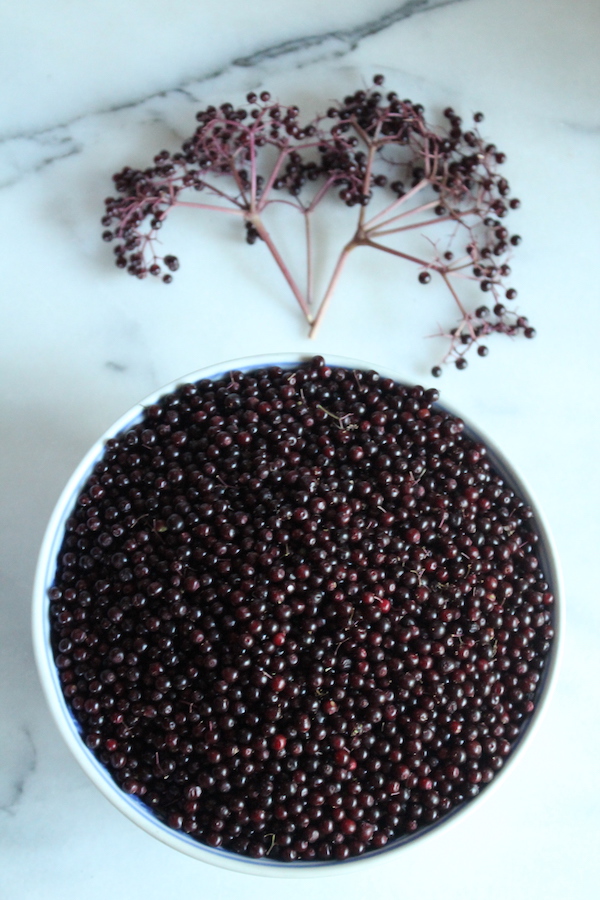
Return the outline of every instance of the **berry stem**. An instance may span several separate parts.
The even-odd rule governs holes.
[[[285,278],[307,321],[310,323],[312,319],[310,311],[305,298],[302,293],[265,226],[257,215],[248,215],[247,219],[267,246],[280,270]]]
[[[309,213],[306,210],[304,214],[306,249],[306,281],[307,283],[306,294],[307,305],[310,310],[313,303],[313,287],[312,238],[311,221]]]
[[[390,219],[373,229],[368,229],[368,234],[380,237],[389,234],[394,234],[425,227],[432,225],[450,221],[458,222],[463,215],[467,215],[473,212],[473,209],[460,214],[452,214],[445,216],[437,216],[433,218],[389,229],[385,228],[387,224],[392,222],[396,219],[414,213],[420,212],[437,205],[437,201],[434,201],[430,204],[426,204],[414,210],[408,211],[400,216]]]
[[[358,244],[353,238],[344,248],[339,257],[328,286],[312,324],[309,334],[310,339],[316,336],[322,320],[338,282],[345,264],[350,253]]]
[[[202,187],[209,191],[210,193],[222,198],[228,202],[242,209],[244,208],[242,204],[237,199],[226,192],[221,190],[210,183],[203,180],[202,183]],[[197,206],[203,209],[203,205],[191,200],[186,205]],[[184,201],[175,200],[174,202],[178,204],[183,204]],[[221,207],[217,207],[217,209],[221,209]]]
[[[270,194],[284,162],[290,151],[290,147],[286,146],[281,151],[273,167],[273,169],[265,185],[261,196],[256,205],[256,210],[261,213],[269,201]],[[256,176],[256,167],[255,152],[251,156],[253,165],[254,179]]]
[[[406,217],[422,213],[438,205],[439,200],[434,200],[424,204],[404,211],[383,221],[375,227],[368,226],[364,229],[372,234],[378,234],[387,233],[380,230],[385,228],[393,223]],[[407,227],[414,228],[423,223],[416,223]],[[435,222],[440,221],[440,217],[430,220]],[[403,230],[401,226],[397,231]]]
[[[315,209],[336,182],[337,180],[337,176],[332,174],[316,193],[312,199],[306,210],[307,213],[312,213]]]
[[[440,272],[440,273],[446,285],[457,305],[463,318],[463,325],[466,325],[473,340],[476,340],[476,336],[471,321],[471,317],[465,308],[450,281],[446,272]]]
[[[429,184],[429,180],[425,178],[403,195],[394,201],[374,216],[364,224],[364,229],[367,230],[371,229],[374,223],[383,216],[387,215],[411,199]],[[409,210],[406,214],[411,214],[413,210]]]
[[[443,273],[444,268],[436,264],[414,256],[384,245],[374,241],[368,237],[363,238],[365,239],[360,240],[360,244],[376,249],[378,249],[406,260],[415,263],[420,266],[427,269]]]
[[[364,178],[363,181],[363,197],[370,197],[373,164],[375,155],[377,148],[376,138],[380,130],[380,124],[378,124],[374,140],[370,141],[368,136],[363,132],[354,120],[354,128],[368,145],[368,152]],[[359,229],[363,229],[366,210],[364,205],[360,207],[359,218]]]
[[[252,211],[256,210],[257,190],[257,181],[256,158],[255,136],[253,131],[250,135],[249,145],[250,157],[250,188],[251,192],[250,201],[250,206]]]
[[[185,207],[217,212],[220,212],[237,216],[247,216],[247,211],[241,207],[235,209],[231,209],[223,206],[186,201],[176,200],[173,204],[174,207]],[[228,198],[233,203],[237,202],[232,199]]]

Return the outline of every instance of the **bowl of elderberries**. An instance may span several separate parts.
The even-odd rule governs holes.
[[[40,553],[34,593],[34,644],[43,687],[61,733],[83,769],[110,801],[139,826],[175,849],[215,865],[262,875],[323,874],[401,849],[453,819],[491,786],[517,753],[547,697],[558,650],[558,576],[549,536],[525,485],[504,458],[480,433],[438,402],[438,391],[400,383],[390,375],[344,359],[262,357],[203,370],[165,388],[127,413],[94,445],[71,477],[51,518]]]

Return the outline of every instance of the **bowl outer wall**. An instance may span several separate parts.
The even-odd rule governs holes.
[[[502,769],[479,795],[410,840],[343,861],[281,862],[264,858],[257,860],[210,847],[161,823],[140,800],[124,793],[80,738],[78,727],[63,697],[51,647],[48,590],[54,579],[58,554],[64,538],[65,523],[96,462],[101,458],[107,441],[138,423],[148,407],[184,384],[207,378],[217,378],[233,371],[244,371],[271,366],[291,367],[310,360],[314,354],[281,353],[249,357],[216,364],[195,371],[160,388],[131,408],[108,428],[87,452],[67,482],[52,513],[41,544],[34,581],[32,620],[34,653],[40,679],[49,708],[64,740],[84,772],[109,801],[135,824],[170,847],[207,863],[241,873],[265,876],[319,876],[342,872],[349,866],[372,864],[381,856],[408,848],[412,842],[435,836],[475,806],[475,802],[496,788],[503,774],[521,754],[521,745],[537,726],[553,689],[563,641],[564,624],[563,620],[561,576],[552,537],[528,486],[488,437],[443,402],[441,409],[462,420],[469,435],[486,446],[489,456],[502,476],[533,509],[535,528],[540,538],[538,550],[543,570],[555,596],[553,615],[555,636],[547,665],[544,670],[544,680],[534,713]],[[405,384],[398,374],[363,361],[337,356],[326,356],[329,365],[366,371],[375,370],[383,377]]]

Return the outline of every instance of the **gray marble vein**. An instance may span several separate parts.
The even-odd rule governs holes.
[[[208,83],[235,69],[256,67],[291,54],[311,54],[310,62],[316,62],[314,51],[319,51],[318,60],[338,58],[352,52],[362,40],[379,33],[414,15],[464,1],[460,0],[406,0],[386,14],[353,27],[309,35],[265,47],[248,56],[236,58],[222,67],[167,90],[78,116],[67,122],[39,131],[24,132],[0,138],[0,188],[13,186],[23,177],[40,171],[55,162],[80,152],[81,145],[73,136],[73,130],[94,115],[107,115],[141,107],[146,103],[177,94],[191,101],[196,101],[195,87]]]
[[[600,122],[587,123],[572,121],[563,121],[562,125],[573,132],[587,136],[597,136],[600,132]]]
[[[22,726],[13,738],[15,748],[14,757],[8,772],[4,772],[0,793],[0,812],[13,816],[16,814],[16,809],[25,791],[28,780],[35,771],[37,766],[37,754],[34,743],[29,730],[26,726]]]
[[[354,49],[362,39],[374,35],[415,14],[452,4],[463,2],[465,0],[406,0],[401,5],[388,13],[357,26],[350,28],[321,33],[283,42],[260,50],[248,56],[238,58],[233,61],[233,65],[247,67],[259,65],[268,60],[272,60],[288,54],[324,45],[332,41],[338,42],[344,46],[343,52],[349,52]]]
[[[17,136],[4,142],[0,142],[0,187],[8,187],[19,181],[22,176],[35,173],[44,169],[49,165],[59,160],[75,155],[80,152],[82,148],[68,132],[69,126],[60,126],[36,134]]]

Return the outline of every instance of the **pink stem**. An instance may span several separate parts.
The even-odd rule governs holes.
[[[402,252],[378,243],[367,238],[361,241],[360,243],[366,246],[372,247],[402,258],[415,263],[425,268],[443,273],[441,267],[435,265],[427,261]]]
[[[241,180],[235,167],[235,162],[234,158],[230,158],[229,162],[229,166],[231,174],[238,188],[240,194],[244,200],[244,203],[247,208],[248,205],[248,200],[246,196],[244,183]]]
[[[398,233],[409,230],[428,226],[434,224],[441,223],[447,221],[457,221],[457,217],[454,215],[449,215],[447,216],[442,216],[392,229],[380,230],[381,226],[377,228],[369,230],[369,233],[380,237],[385,235]],[[472,211],[468,211],[463,215],[466,215]],[[383,227],[386,223],[382,223]]]
[[[265,186],[260,200],[257,206],[257,209],[260,213],[264,208],[268,201],[268,196],[279,173],[285,159],[290,152],[290,148],[288,147],[282,149]]]
[[[452,286],[445,272],[440,272],[445,283],[453,297],[464,319],[464,323],[467,327],[474,341],[476,337],[471,320],[471,316],[467,312],[456,292]]]
[[[214,194],[219,197],[221,197],[227,201],[242,209],[241,204],[236,199],[231,197],[230,195],[211,184],[203,180],[202,183],[205,188],[210,192]],[[189,205],[195,205],[193,202]]]
[[[325,183],[318,191],[313,198],[306,211],[310,214],[318,204],[323,198],[327,192],[336,181],[336,176],[331,176]]]
[[[239,216],[243,216],[247,214],[245,210],[241,208],[235,209],[231,209],[216,205],[182,201],[176,200],[173,206],[178,206],[187,207],[220,212]]]
[[[306,211],[304,215],[305,219],[306,255],[307,275],[307,304],[309,308],[312,306],[313,296],[313,282],[312,259],[312,246],[311,225],[309,213]]]
[[[344,266],[350,252],[358,244],[351,242],[345,247],[340,255],[325,294],[312,324],[309,334],[310,339],[315,337],[325,312],[334,292]]]
[[[303,312],[308,322],[311,322],[311,314],[305,299],[269,234],[260,219],[253,217],[247,217],[252,224],[269,249],[274,259],[291,289]]]
[[[386,215],[406,202],[414,196],[426,186],[429,184],[428,179],[423,179],[409,191],[401,197],[398,198],[389,205],[374,216],[364,225],[365,229],[370,228],[375,221]]]
[[[363,183],[363,195],[368,196],[370,185],[372,169],[375,151],[375,145],[370,143],[365,175]],[[366,207],[361,206],[359,216],[359,227],[362,228],[364,222]],[[360,130],[355,122],[355,129]],[[363,139],[367,139],[366,135]]]
[[[250,174],[251,190],[251,208],[253,211],[256,207],[256,196],[257,190],[256,177],[257,179],[256,164],[255,135],[252,132],[250,140],[251,176]]]

